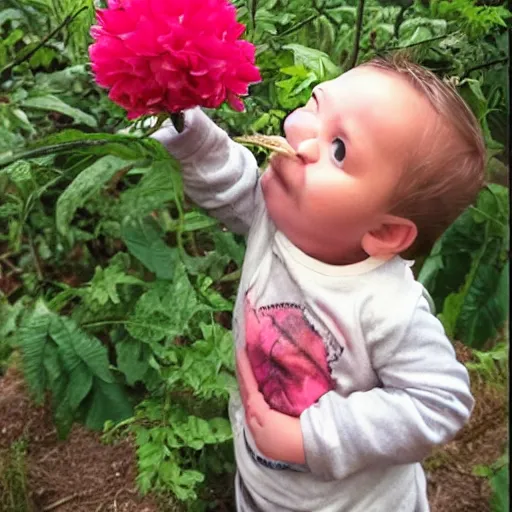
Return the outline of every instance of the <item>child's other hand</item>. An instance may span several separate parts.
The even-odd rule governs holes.
[[[271,409],[264,399],[258,388],[257,382],[255,378],[245,348],[237,354],[237,366],[241,396],[244,406],[247,426],[250,430],[258,449],[262,454],[270,459],[299,464],[305,464],[305,457],[300,419],[286,415]]]

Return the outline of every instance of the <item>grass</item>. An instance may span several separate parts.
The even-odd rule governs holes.
[[[33,508],[27,490],[27,469],[25,456],[26,454],[26,442],[23,440],[17,440],[8,449],[0,450],[0,510],[4,512],[32,512]]]

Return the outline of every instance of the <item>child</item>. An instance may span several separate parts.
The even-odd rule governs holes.
[[[233,322],[242,405],[233,398],[232,418],[237,466],[237,511],[427,512],[426,479],[420,463],[433,447],[449,442],[469,419],[473,404],[466,368],[457,362],[451,343],[433,312],[429,296],[410,271],[411,263],[398,255],[427,248],[475,197],[482,184],[485,150],[476,119],[454,91],[425,69],[404,61],[373,60],[317,87],[307,105],[293,112],[285,122],[286,139],[300,157],[296,159],[276,155],[261,178],[253,154],[233,141],[198,109],[185,112],[182,134],[168,124],[154,135],[181,164],[187,195],[234,231],[248,235],[247,248]]]

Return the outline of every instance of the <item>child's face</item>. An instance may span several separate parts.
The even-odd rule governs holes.
[[[361,242],[365,234],[381,228],[389,211],[391,198],[403,170],[408,164],[408,154],[418,148],[427,124],[433,119],[434,113],[430,104],[401,77],[370,67],[360,67],[352,70],[333,80],[319,85],[308,103],[295,111],[286,119],[284,128],[287,140],[301,157],[301,162],[277,156],[262,177],[262,187],[269,213],[278,228],[296,245],[310,255],[330,263],[349,263],[366,258]]]

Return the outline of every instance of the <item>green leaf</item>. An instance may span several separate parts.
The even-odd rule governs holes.
[[[29,62],[30,68],[40,68],[38,67],[49,68],[51,63],[59,57],[59,53],[55,50],[51,48],[45,48],[43,47],[36,51],[36,53],[30,58]],[[85,114],[82,111],[81,114],[86,116],[91,119],[95,122],[94,118]],[[89,118],[88,120],[90,123],[91,121]]]
[[[224,298],[219,292],[212,288],[213,282],[212,278],[208,276],[198,276],[197,283],[199,287],[198,291],[206,301],[206,303],[216,311],[232,311],[234,304],[230,301]]]
[[[125,273],[125,269],[129,263],[125,260],[130,258],[124,253],[119,253],[109,261],[109,266],[104,269],[100,267],[96,267],[94,277],[89,283],[88,294],[91,301],[103,306],[110,300],[113,304],[120,304],[121,300],[117,291],[117,287],[124,284],[133,285],[146,286],[145,282],[131,275]]]
[[[0,127],[0,151],[3,153],[0,153],[0,162],[2,162],[5,157],[6,161],[12,154],[12,150],[17,148],[23,146],[24,140],[19,134],[15,133],[4,128]]]
[[[12,306],[7,300],[3,298],[0,291],[0,343],[10,335],[16,332],[18,320],[22,314],[25,308],[24,300],[20,299]]]
[[[287,44],[282,47],[283,50],[290,50],[294,56],[294,61],[297,66],[302,66],[313,71],[321,81],[338,76],[341,72],[340,68],[333,63],[327,54],[321,51],[298,44]]]
[[[45,95],[47,96],[34,97],[23,100],[20,104],[21,107],[39,109],[49,111],[55,111],[73,118],[78,123],[83,124],[92,128],[97,128],[97,122],[95,118],[76,108],[69,105],[61,100],[57,97],[52,95]]]
[[[400,41],[400,46],[405,47],[418,44],[424,41],[427,41],[431,39],[433,35],[431,31],[427,27],[423,26],[418,26],[415,30],[412,35],[408,38]]]
[[[197,211],[193,211],[191,212],[187,212],[184,216],[182,230],[186,232],[201,230],[210,228],[218,224],[217,220],[201,212]]]
[[[123,216],[144,217],[154,211],[163,207],[171,202],[175,200],[175,191],[173,181],[169,176],[178,171],[167,161],[160,161],[152,164],[152,166],[146,169],[142,178],[137,185],[121,193],[120,198],[120,209]]]
[[[198,309],[196,294],[190,283],[183,264],[180,262],[174,265],[174,274],[171,283],[164,281],[157,281],[153,288],[140,297],[135,308],[135,314],[130,317],[126,327],[132,336],[144,342],[157,342],[163,339],[172,340],[177,336],[184,334],[191,319]]]
[[[151,352],[148,345],[138,340],[128,338],[124,340],[116,343],[117,364],[120,371],[125,375],[128,385],[132,386],[138,381],[142,381],[150,366],[148,361]]]
[[[81,172],[65,190],[60,196],[57,202],[56,209],[56,222],[57,228],[61,234],[65,235],[72,220],[76,210],[85,204],[89,199],[100,191],[105,183],[111,179],[116,173],[131,163],[114,156],[105,156]]]
[[[16,216],[20,214],[22,206],[17,203],[11,202],[0,205],[0,219],[3,219]]]
[[[67,397],[69,402],[69,406],[72,411],[76,410],[89,392],[92,386],[93,378],[89,368],[85,363],[79,361],[79,364],[74,368],[69,377],[70,385],[69,383]]]
[[[458,322],[460,313],[464,300],[464,294],[461,292],[457,293],[452,293],[445,299],[442,312],[438,315],[446,331],[447,336],[451,338],[455,336],[457,322]]]
[[[434,246],[428,257],[424,262],[421,268],[421,270],[418,276],[418,280],[426,289],[430,289],[434,285],[436,278],[442,271],[444,267],[443,259],[443,255],[441,251],[441,243],[438,241]]]
[[[130,253],[134,255],[140,262],[160,279],[172,279],[175,264],[176,266],[177,254],[176,249],[172,249],[163,242],[161,231],[157,223],[153,219],[148,217],[144,219],[128,217],[123,220],[121,228],[121,236]]]
[[[90,373],[99,379],[109,383],[115,382],[110,371],[107,350],[98,339],[88,334],[79,328],[77,324],[70,318],[54,315],[50,329],[50,335],[59,347],[59,352],[64,362],[67,371],[72,372],[82,361],[88,368]]]
[[[242,266],[245,253],[245,245],[236,241],[234,235],[229,232],[217,231],[212,234],[215,243],[215,247],[217,252],[223,255],[227,255],[240,267]]]
[[[5,8],[7,9],[2,9],[0,12],[0,27],[7,21],[21,21],[24,19],[24,15],[22,11],[18,9],[10,8]]]
[[[234,370],[234,344],[232,332],[231,330],[225,328],[218,323],[206,324],[201,322],[200,327],[204,340],[205,340],[212,344],[216,352],[215,359],[221,362],[228,369]]]
[[[509,306],[509,266],[508,262],[501,271],[489,265],[481,264],[463,302],[457,322],[457,334],[464,343],[471,347],[480,348],[489,340],[495,337],[498,331],[503,325],[508,315]]]
[[[481,465],[477,465],[472,468],[472,473],[474,476],[483,477],[488,477],[492,475],[492,470],[489,466]]]
[[[122,386],[116,383],[106,382],[102,379],[94,378],[91,395],[84,405],[85,415],[85,425],[90,428],[96,430],[102,430],[105,422],[109,420],[116,422],[126,419],[132,416],[133,410],[128,398]]]
[[[22,353],[23,366],[25,379],[29,388],[35,399],[36,403],[42,403],[47,383],[46,371],[44,366],[45,356],[45,352],[49,338],[49,332],[50,323],[52,318],[51,314],[42,301],[38,301],[34,309],[22,326],[19,333],[19,342]]]
[[[490,480],[490,485],[493,491],[491,499],[491,508],[492,512],[509,512],[509,465],[507,464],[494,474]]]

